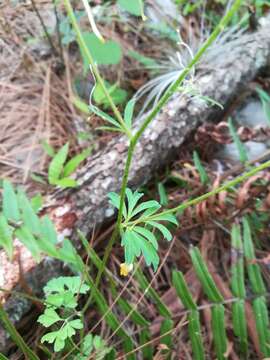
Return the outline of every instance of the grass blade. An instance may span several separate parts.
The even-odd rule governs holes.
[[[140,333],[139,338],[139,343],[141,348],[142,346],[142,353],[143,359],[148,360],[152,360],[153,358],[153,346],[150,344],[144,345],[147,343],[151,340],[151,335],[149,329],[143,329]]]
[[[165,317],[167,318],[171,318],[171,312],[163,302],[156,291],[150,286],[149,288],[149,283],[147,279],[142,272],[142,270],[138,268],[135,274],[135,277],[143,291],[147,290],[146,294],[145,295],[151,299],[153,300],[156,305],[160,315]]]
[[[0,301],[0,317],[1,321],[15,343],[22,352],[25,355],[26,359],[33,360],[39,360],[39,357],[30,349],[21,336],[17,331],[15,327],[12,323],[8,317]]]
[[[229,118],[229,123],[228,121],[229,126],[229,130],[233,140],[237,148],[239,154],[239,158],[241,162],[241,163],[245,164],[248,160],[248,157],[247,152],[245,146],[241,141],[236,131],[231,118]]]
[[[227,340],[225,326],[225,314],[224,306],[221,304],[216,304],[212,309],[211,316],[212,314],[212,330],[215,349],[217,357],[218,360],[225,360],[225,354],[227,350]]]
[[[240,342],[240,350],[242,354],[246,357],[246,356],[248,349],[247,327],[246,317],[245,310],[245,301],[243,300],[238,300],[237,302],[233,303],[232,308],[232,317],[233,329],[235,336],[239,338]]]
[[[232,250],[232,260],[231,271],[232,275],[231,282],[232,291],[233,295],[242,299],[232,304],[232,311],[233,329],[235,336],[239,338],[240,342],[240,350],[243,355],[246,356],[248,348],[247,329],[246,317],[245,312],[245,299],[244,301],[246,295],[244,277],[244,270],[243,247],[240,226],[234,224],[232,228],[231,234]]]
[[[254,293],[259,295],[263,294],[267,291],[266,290],[259,265],[256,262],[256,260],[254,248],[252,239],[251,230],[248,219],[247,218],[243,218],[243,230],[244,250],[244,254],[247,261],[247,269],[251,287]]]
[[[202,340],[200,323],[199,312],[195,310],[192,310],[190,314],[188,316],[189,324],[188,322],[189,335],[191,342],[193,354],[193,359],[198,360],[205,360],[203,342]]]
[[[182,272],[174,271],[173,274],[173,284],[176,290],[178,296],[186,308],[192,311],[188,315],[189,324],[188,325],[189,331],[189,335],[191,342],[193,354],[193,358],[196,360],[204,360],[204,351],[200,324],[199,313],[197,310],[197,306],[192,297],[192,295],[189,290]]]
[[[253,309],[256,323],[256,327],[258,334],[260,346],[260,349],[263,354],[266,358],[269,358],[270,354],[270,339],[269,318],[268,311],[266,303],[265,297],[261,296],[254,300],[253,305]]]
[[[209,182],[209,178],[206,171],[201,162],[198,154],[195,150],[193,153],[193,158],[194,164],[199,174],[200,178],[201,181],[203,185],[205,185]]]
[[[203,289],[206,294],[210,300],[210,301],[217,302],[222,302],[223,298],[221,294],[217,288],[213,279],[202,257],[198,248],[195,247],[190,250],[190,253],[193,265],[196,273],[203,287]]]

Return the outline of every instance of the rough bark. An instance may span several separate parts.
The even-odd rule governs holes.
[[[80,185],[74,190],[55,192],[48,202],[47,211],[55,223],[60,236],[71,234],[75,226],[86,234],[90,233],[94,226],[100,226],[113,217],[113,209],[109,206],[107,196],[108,192],[113,191],[119,192],[127,151],[127,140],[123,137],[118,137],[113,139],[103,151],[96,154],[78,173],[77,177]],[[153,121],[142,137],[136,149],[129,177],[129,186],[135,188],[148,182],[156,171],[173,159],[187,135],[201,123],[211,119],[221,111],[216,107],[208,107],[205,102],[197,98],[189,99],[183,96],[179,101],[179,95],[176,94]],[[216,100],[225,107],[244,89],[248,82],[255,78],[262,69],[269,65],[270,55],[270,25],[268,20],[257,32],[247,33],[237,39],[210,52],[206,58],[207,62],[202,62],[197,71],[195,86],[200,89],[201,93]],[[17,253],[26,258],[23,264],[23,270],[27,279],[35,291],[41,288],[48,279],[59,271],[61,266],[53,261],[56,271],[48,271],[48,262],[45,258],[40,265],[35,265],[27,252],[21,245],[16,245]],[[17,262],[9,263],[3,251],[0,255],[1,270],[0,275],[0,286],[9,290],[15,287],[18,283],[20,270]],[[7,301],[6,305],[12,314],[12,318],[16,324],[29,308],[29,304],[26,300],[14,306],[14,300],[11,296]],[[0,352],[6,345],[6,335],[0,328],[0,336],[2,340],[0,344]]]

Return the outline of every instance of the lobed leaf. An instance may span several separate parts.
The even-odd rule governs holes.
[[[37,321],[45,327],[49,327],[59,321],[61,321],[63,320],[57,313],[53,308],[46,308],[43,314],[39,316]]]

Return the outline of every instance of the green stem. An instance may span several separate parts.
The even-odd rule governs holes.
[[[26,359],[33,360],[39,360],[39,357],[30,349],[21,336],[17,331],[15,327],[9,318],[0,301],[0,319],[4,326],[7,330],[13,340],[25,356]]]
[[[201,202],[204,201],[210,197],[216,195],[221,192],[229,189],[246,180],[252,176],[265,169],[269,167],[270,167],[270,161],[268,161],[258,166],[253,168],[249,171],[242,175],[237,177],[234,179],[225,183],[219,187],[215,189],[191,200],[189,200],[173,208],[164,211],[158,214],[169,214],[178,212],[182,211],[191,206],[196,205]]]
[[[125,166],[124,173],[122,181],[120,196],[120,204],[117,218],[116,225],[113,232],[105,251],[104,257],[103,257],[101,266],[99,268],[97,276],[95,282],[95,287],[98,288],[100,280],[106,266],[106,264],[114,244],[117,238],[121,224],[122,219],[122,215],[125,197],[125,194],[127,186],[128,181],[129,171],[132,159],[136,144],[131,140],[128,150],[127,158]],[[91,300],[92,296],[90,296]]]
[[[131,132],[127,127],[121,114],[114,103],[114,102],[109,93],[99,72],[95,62],[87,46],[83,37],[70,2],[70,0],[64,0],[64,2],[67,12],[69,18],[71,22],[77,37],[77,40],[81,50],[84,52],[87,59],[97,80],[100,85],[103,92],[108,101],[115,116],[124,129],[128,137],[131,138],[132,136]]]
[[[191,61],[185,69],[181,73],[176,81],[169,87],[165,93],[161,98],[155,107],[146,118],[141,126],[134,136],[133,141],[134,139],[135,145],[145,130],[151,122],[156,116],[171,97],[178,89],[181,84],[192,69],[199,61],[208,48],[210,47],[217,37],[226,26],[229,22],[236,11],[237,11],[241,4],[242,0],[236,0],[230,9],[217,26],[208,38],[195,55]]]
[[[128,179],[129,171],[133,155],[136,145],[138,141],[147,127],[177,90],[185,78],[200,59],[205,52],[229,22],[235,12],[237,11],[241,4],[242,0],[236,0],[230,9],[206,41],[198,51],[190,63],[181,73],[176,81],[172,84],[161,98],[155,107],[146,118],[142,125],[132,138],[130,143],[121,187],[120,198],[120,203],[116,225],[113,232],[104,254],[102,265],[98,272],[95,284],[98,289],[100,280],[113,246],[117,238],[120,228],[122,218],[122,214],[125,197],[125,195]]]

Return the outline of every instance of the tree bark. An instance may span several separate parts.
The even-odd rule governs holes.
[[[115,215],[108,202],[107,194],[111,191],[119,192],[127,153],[128,144],[124,135],[113,139],[105,149],[93,156],[77,174],[79,186],[73,190],[57,191],[52,194],[48,200],[46,211],[54,221],[60,237],[70,235],[76,243],[76,237],[71,236],[74,229],[79,229],[87,235],[96,227],[105,224]],[[214,45],[197,69],[194,85],[204,96],[208,96],[226,107],[240,93],[244,90],[247,84],[257,76],[259,72],[269,65],[270,59],[270,22],[268,17],[257,32],[242,34],[239,38],[223,45]],[[169,102],[153,121],[140,140],[136,148],[129,177],[129,187],[136,188],[148,182],[154,175],[156,171],[172,161],[187,135],[203,122],[212,120],[222,112],[218,107],[208,107],[205,102],[198,98],[179,97],[176,93]],[[36,265],[27,250],[21,245],[17,243],[16,248],[17,255],[21,258],[21,262],[26,279],[35,293],[53,276],[57,275],[61,270],[61,264],[55,261],[44,259],[40,264]],[[17,261],[10,263],[3,252],[0,252],[0,286],[8,290],[12,289],[19,283],[20,269]],[[17,324],[22,317],[29,308],[29,302],[25,300],[15,301],[13,297],[8,297],[6,307],[12,315],[12,320]],[[6,334],[0,327],[0,352],[6,347]],[[6,298],[5,293],[0,293],[2,300]]]

